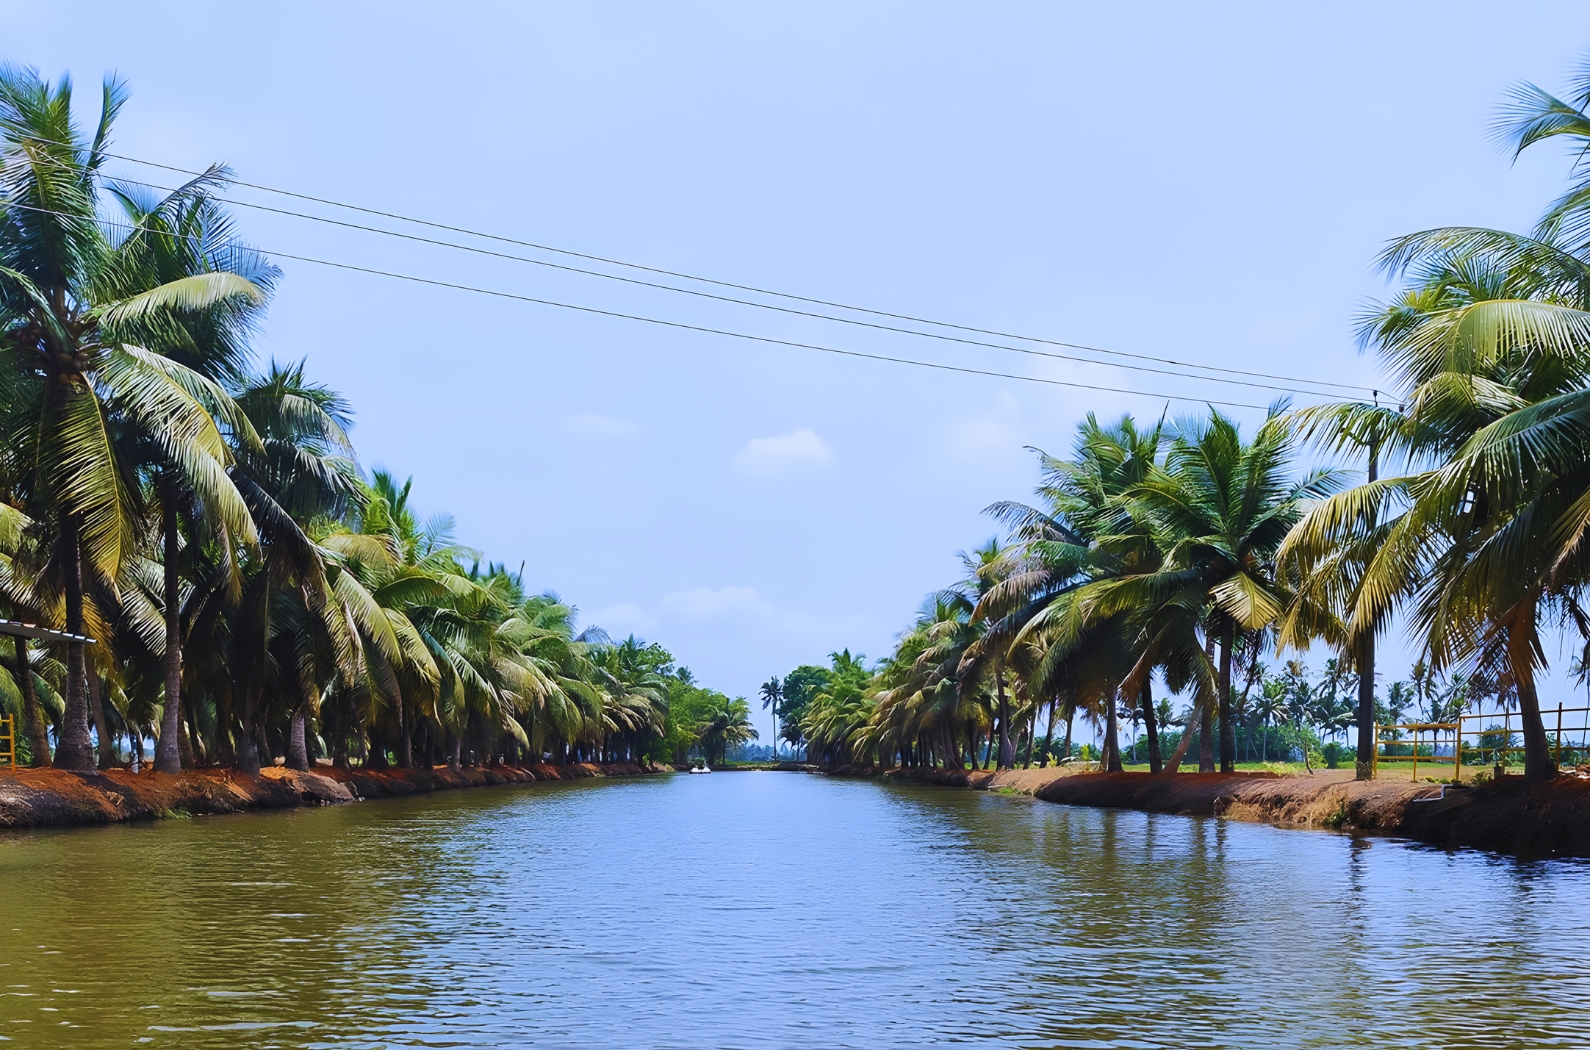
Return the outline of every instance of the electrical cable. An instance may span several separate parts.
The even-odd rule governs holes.
[[[745,333],[546,299],[510,292],[272,250],[250,245],[245,247],[262,255],[426,285],[673,328],[774,345],[884,362],[1048,385],[1228,407],[1266,410],[1268,406],[1253,404],[1014,374],[909,358],[850,350]],[[175,239],[184,235],[99,218],[100,223],[111,227],[157,234]],[[69,213],[12,202],[9,207],[66,218],[76,218]]]
[[[406,233],[223,197],[210,197],[219,203],[437,246],[645,287],[809,318],[824,320],[865,328],[1029,355],[1170,376],[1281,392],[1327,396],[1324,392],[1239,379],[1227,379],[1141,365],[1096,360],[1088,358],[910,329],[752,301],[638,279]],[[131,179],[117,179],[113,181],[174,193],[177,188]],[[1294,380],[1301,383],[1357,389],[1372,389],[1320,381]],[[1208,368],[1212,366],[1191,365],[1198,368]]]
[[[1359,384],[1347,384],[1209,365],[981,328],[825,300],[639,264],[451,225],[227,177],[229,184],[329,206],[441,230],[670,277],[859,313],[1002,338],[1062,347],[1110,356],[1149,361],[1234,375],[1348,390],[1371,391],[1376,388]],[[647,282],[639,282],[613,275],[514,256],[504,256],[541,265],[566,269],[614,280],[625,280],[683,294],[702,295],[706,293]],[[102,150],[101,156],[191,176],[202,176],[208,173]],[[322,217],[305,215],[237,201],[228,202],[340,225],[353,225]],[[755,307],[794,313],[805,313],[775,306],[719,297],[708,296]],[[885,326],[873,326],[930,338],[948,337]],[[841,323],[864,324],[853,320],[818,314],[805,314]],[[72,144],[35,137],[37,142],[76,149]],[[403,238],[408,235],[374,228],[356,227]],[[974,344],[1028,353],[1018,348],[968,341]],[[483,251],[466,246],[432,241],[447,246],[469,251]]]

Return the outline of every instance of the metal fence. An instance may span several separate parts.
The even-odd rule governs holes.
[[[1453,782],[1461,782],[1463,765],[1493,766],[1504,772],[1513,757],[1523,755],[1521,715],[1516,711],[1503,711],[1459,715],[1455,722],[1376,725],[1374,755],[1376,774],[1380,763],[1410,763],[1416,780],[1420,763],[1449,768]],[[1590,761],[1590,707],[1558,707],[1541,711],[1558,766],[1566,759],[1573,765]]]

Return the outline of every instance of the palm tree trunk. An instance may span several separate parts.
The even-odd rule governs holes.
[[[1508,631],[1508,658],[1519,700],[1520,718],[1525,751],[1525,781],[1536,782],[1554,778],[1558,771],[1544,726],[1534,677],[1533,652],[1538,642],[1536,634],[1535,606],[1532,600],[1524,614],[1524,623]]]
[[[330,733],[332,766],[345,771],[350,769],[348,738],[348,728],[346,714],[346,703],[340,690],[336,698],[341,710],[333,709],[335,721]]]
[[[1375,667],[1375,641],[1372,632],[1366,632],[1358,648],[1358,681],[1357,728],[1358,733],[1355,780],[1373,780],[1375,740],[1374,683]]]
[[[32,753],[34,767],[47,767],[51,765],[50,747],[42,716],[30,659],[28,638],[18,636],[13,639],[16,653],[18,682],[23,697],[24,728]]]
[[[117,763],[115,735],[111,731],[104,707],[101,682],[97,670],[90,666],[85,677],[90,710],[93,718],[97,740],[98,769],[105,770],[115,767]]]
[[[79,641],[70,641],[67,647],[67,678],[63,714],[54,761],[58,768],[76,770],[94,769],[85,694],[86,676],[84,644]],[[78,636],[84,634],[84,601],[78,521],[73,513],[64,511],[60,515],[60,542],[65,580],[66,632]]]
[[[1359,672],[1357,721],[1358,739],[1355,780],[1373,780],[1374,760],[1374,701],[1375,641],[1372,630],[1366,632],[1360,644],[1358,656],[1358,668]],[[1371,441],[1366,482],[1372,484],[1377,480],[1378,462],[1378,443]]]
[[[995,673],[999,707],[999,719],[1000,723],[998,769],[1003,770],[1012,768],[1015,763],[1015,750],[1009,731],[1009,702],[1001,669],[996,669]]]
[[[294,710],[290,718],[286,751],[286,765],[290,768],[307,773],[309,767],[306,739],[306,714],[302,705]]]
[[[235,765],[236,755],[232,731],[235,720],[235,713],[232,701],[233,695],[229,684],[224,679],[214,693],[216,712],[215,743],[214,755],[216,762],[223,766]]]
[[[256,686],[248,685],[245,689],[243,709],[240,730],[237,739],[235,767],[238,772],[250,775],[256,775],[260,772],[262,760],[256,729],[258,705]]]
[[[1214,772],[1216,768],[1215,751],[1215,734],[1213,704],[1205,704],[1200,709],[1199,734],[1199,772]]]
[[[1105,740],[1101,766],[1111,772],[1122,772],[1122,764],[1118,741],[1117,698],[1113,691],[1106,697]]]
[[[184,695],[182,702],[186,731],[180,738],[179,754],[184,768],[195,768],[201,764],[206,752],[199,728],[197,716],[191,695]]]
[[[1153,704],[1151,680],[1145,676],[1140,695],[1140,701],[1148,747],[1148,758],[1151,774],[1161,774],[1163,767],[1156,715]]]
[[[1215,771],[1213,710],[1216,702],[1215,697],[1203,700],[1199,709],[1199,773]],[[1205,632],[1205,654],[1211,665],[1215,663],[1215,652],[1216,640],[1213,632]]]
[[[1066,731],[1063,744],[1064,757],[1068,759],[1071,755],[1071,750],[1074,720],[1075,716],[1075,708],[1073,705],[1068,711],[1066,725]]]
[[[160,488],[164,550],[164,599],[165,638],[164,671],[165,699],[162,714],[162,727],[156,747],[155,768],[160,772],[177,774],[182,768],[179,738],[181,733],[181,691],[182,663],[180,621],[180,598],[178,568],[179,540],[176,501],[174,486],[169,479],[162,478]]]
[[[394,709],[398,726],[398,737],[395,749],[397,767],[406,769],[412,767],[412,753],[409,727],[406,715],[406,709],[400,690],[394,690]]]
[[[1193,727],[1195,723],[1203,724],[1208,705],[1206,696],[1199,695],[1197,698],[1198,708],[1194,715],[1187,719],[1178,745],[1164,770],[1170,774],[1176,774],[1189,748],[1193,735]],[[1208,732],[1200,732],[1204,740],[1208,739]],[[1205,750],[1201,743],[1200,751]],[[1200,772],[1206,771],[1201,768]]]
[[[1052,697],[1050,702],[1046,725],[1046,734],[1040,758],[1040,768],[1046,768],[1052,754],[1052,741],[1055,715],[1057,710],[1058,697]]]
[[[1224,773],[1235,772],[1236,756],[1235,730],[1231,700],[1231,675],[1233,650],[1235,635],[1235,625],[1228,622],[1224,627],[1220,643],[1219,682],[1219,695],[1220,770]]]

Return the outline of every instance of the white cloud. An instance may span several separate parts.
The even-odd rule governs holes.
[[[654,633],[657,626],[657,620],[638,605],[631,603],[621,603],[598,610],[586,617],[586,626],[599,626],[611,637],[620,639],[630,634],[647,635]]]
[[[742,472],[766,475],[828,462],[832,457],[830,447],[811,429],[799,429],[786,435],[751,439],[735,458],[735,464]]]
[[[573,433],[587,436],[604,437],[624,437],[638,433],[640,429],[639,424],[631,420],[590,413],[582,413],[569,417],[566,422],[567,428]]]
[[[964,418],[950,425],[946,437],[950,452],[955,458],[965,462],[977,462],[995,459],[1020,449],[1021,443],[1017,426],[1020,419],[1020,405],[1008,391],[1002,391],[992,411],[983,415]]]
[[[615,639],[632,633],[650,638],[672,626],[718,624],[712,630],[721,630],[723,626],[766,625],[786,618],[751,586],[726,586],[719,588],[697,587],[666,594],[650,608],[634,603],[620,603],[597,610],[584,619],[587,623],[599,626]]]
[[[659,602],[659,611],[665,617],[671,619],[705,620],[732,617],[749,617],[763,618],[773,613],[773,606],[760,596],[754,588],[730,586],[716,589],[699,587],[667,595]]]

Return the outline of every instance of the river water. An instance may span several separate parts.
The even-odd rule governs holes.
[[[768,773],[735,773],[483,789],[325,809],[3,836],[0,850],[0,1036],[24,1047],[864,1047],[964,1044],[994,1047],[1582,1047],[1590,1044],[1590,864],[1533,862],[1221,821],[1070,808],[963,791]]]

